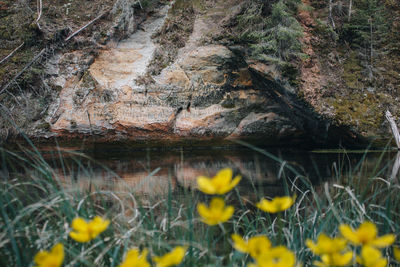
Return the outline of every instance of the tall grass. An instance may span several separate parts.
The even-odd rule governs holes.
[[[210,198],[194,190],[183,188],[173,189],[170,183],[167,196],[154,196],[144,195],[127,185],[123,191],[109,191],[96,186],[96,178],[89,180],[89,186],[84,189],[65,186],[66,182],[79,183],[75,179],[77,172],[92,173],[84,155],[75,154],[77,159],[73,167],[65,163],[63,153],[55,153],[52,158],[63,171],[56,171],[37,150],[26,150],[17,153],[0,148],[1,175],[0,188],[0,266],[33,266],[32,259],[39,250],[47,250],[58,242],[63,243],[66,249],[64,266],[118,266],[127,250],[133,247],[147,248],[150,255],[160,255],[179,245],[188,246],[188,251],[181,266],[244,266],[251,261],[250,257],[233,249],[230,234],[235,233],[248,237],[261,234],[267,235],[274,245],[284,244],[296,253],[296,257],[306,266],[312,266],[313,256],[304,244],[307,237],[315,240],[322,231],[332,236],[338,234],[338,226],[344,222],[356,227],[362,222],[368,220],[377,224],[380,234],[389,233],[400,233],[400,188],[397,180],[386,180],[378,166],[372,175],[364,169],[362,161],[352,169],[345,171],[338,164],[333,178],[323,184],[313,185],[309,179],[288,163],[262,149],[251,147],[256,151],[276,161],[281,167],[279,174],[285,194],[298,196],[295,205],[282,215],[283,223],[279,223],[277,217],[256,209],[254,203],[264,195],[250,179],[246,192],[236,189],[227,195],[226,201],[236,207],[234,217],[222,225],[210,227],[201,222],[195,208],[199,201],[205,201]],[[88,219],[99,215],[111,220],[110,227],[96,239],[88,243],[79,244],[68,237],[71,221],[78,216]],[[119,179],[117,175],[104,167],[111,178]],[[283,227],[283,241],[279,241],[279,227]],[[391,250],[387,248],[385,256],[392,259]],[[157,168],[148,174],[153,175],[157,172]]]

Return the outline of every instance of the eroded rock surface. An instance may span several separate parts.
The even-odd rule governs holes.
[[[95,136],[101,141],[133,141],[199,139],[264,138],[270,143],[314,135],[321,129],[317,117],[289,91],[279,85],[268,66],[245,60],[237,48],[204,42],[204,38],[221,30],[219,26],[226,22],[226,9],[240,10],[242,1],[237,0],[217,1],[211,10],[197,14],[192,33],[185,46],[179,50],[174,61],[157,75],[150,75],[148,68],[157,47],[154,36],[165,21],[169,6],[164,7],[148,18],[137,31],[128,38],[119,42],[111,43],[89,62],[89,67],[84,71],[74,70],[73,64],[58,64],[59,69],[53,72],[60,73],[53,82],[62,87],[58,102],[53,105],[48,120],[51,125],[51,131],[58,136],[68,138],[72,137]],[[53,69],[57,69],[57,62],[65,62],[65,57],[79,56],[64,54],[55,59]]]

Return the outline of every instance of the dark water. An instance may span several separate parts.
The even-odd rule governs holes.
[[[291,187],[294,180],[296,185],[301,186],[302,177],[316,185],[331,182],[339,183],[349,175],[357,176],[361,179],[377,176],[386,180],[397,179],[397,174],[393,168],[397,153],[380,151],[324,151],[313,152],[290,149],[266,149],[261,153],[252,149],[242,148],[198,148],[194,149],[180,148],[166,150],[153,148],[137,150],[125,147],[100,148],[83,151],[75,151],[71,149],[61,149],[61,153],[51,148],[41,148],[41,153],[67,189],[78,188],[84,190],[110,190],[118,192],[133,191],[154,196],[162,196],[171,191],[177,194],[183,190],[193,190],[196,186],[196,178],[200,175],[212,176],[219,170],[226,167],[232,168],[236,174],[240,174],[244,177],[239,185],[240,193],[251,195],[256,190],[266,195],[274,195],[283,193],[284,183]]]

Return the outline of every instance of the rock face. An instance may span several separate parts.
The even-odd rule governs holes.
[[[60,54],[53,59],[49,69],[55,74],[50,82],[62,88],[57,102],[53,104],[47,119],[55,136],[67,138],[89,136],[95,136],[100,141],[138,141],[161,140],[177,141],[194,139],[198,140],[243,138],[254,139],[261,139],[270,144],[312,136],[318,138],[326,134],[327,129],[308,106],[299,101],[295,95],[280,85],[270,68],[257,62],[250,62],[241,56],[240,49],[219,44],[208,44],[203,41],[204,37],[219,30],[218,26],[226,20],[226,10],[230,8],[239,9],[242,1],[218,1],[212,15],[198,15],[195,20],[193,31],[185,46],[179,50],[174,61],[157,75],[151,75],[147,69],[158,46],[152,37],[163,24],[168,13],[169,6],[164,7],[147,19],[137,31],[128,38],[119,42],[110,43],[90,62],[87,71],[79,71],[79,60],[67,60],[67,58],[85,58],[77,52],[72,54]]]

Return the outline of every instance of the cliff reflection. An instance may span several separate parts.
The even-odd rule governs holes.
[[[279,162],[251,150],[239,149],[222,150],[212,149],[202,150],[183,150],[163,151],[157,150],[135,151],[105,150],[97,151],[89,151],[85,154],[95,161],[89,160],[85,157],[76,159],[76,155],[72,156],[65,152],[63,160],[63,169],[60,163],[53,159],[52,165],[66,190],[103,190],[119,192],[130,192],[150,196],[165,196],[170,191],[176,195],[184,191],[193,191],[196,187],[196,178],[200,175],[213,176],[219,170],[225,167],[233,168],[234,172],[244,177],[238,187],[241,195],[252,199],[255,191],[263,195],[272,196],[283,193],[283,177],[289,178],[289,183],[302,175],[308,178],[315,185],[337,177],[339,172],[343,177],[349,172],[353,171],[361,159],[364,165],[359,170],[373,169],[380,155],[376,153],[369,154],[362,160],[362,154],[313,153],[307,152],[274,150],[270,152],[282,160]],[[387,153],[387,162],[393,162],[396,154]],[[390,166],[387,167],[388,177],[393,176]],[[289,170],[287,166],[291,166],[293,170]]]

